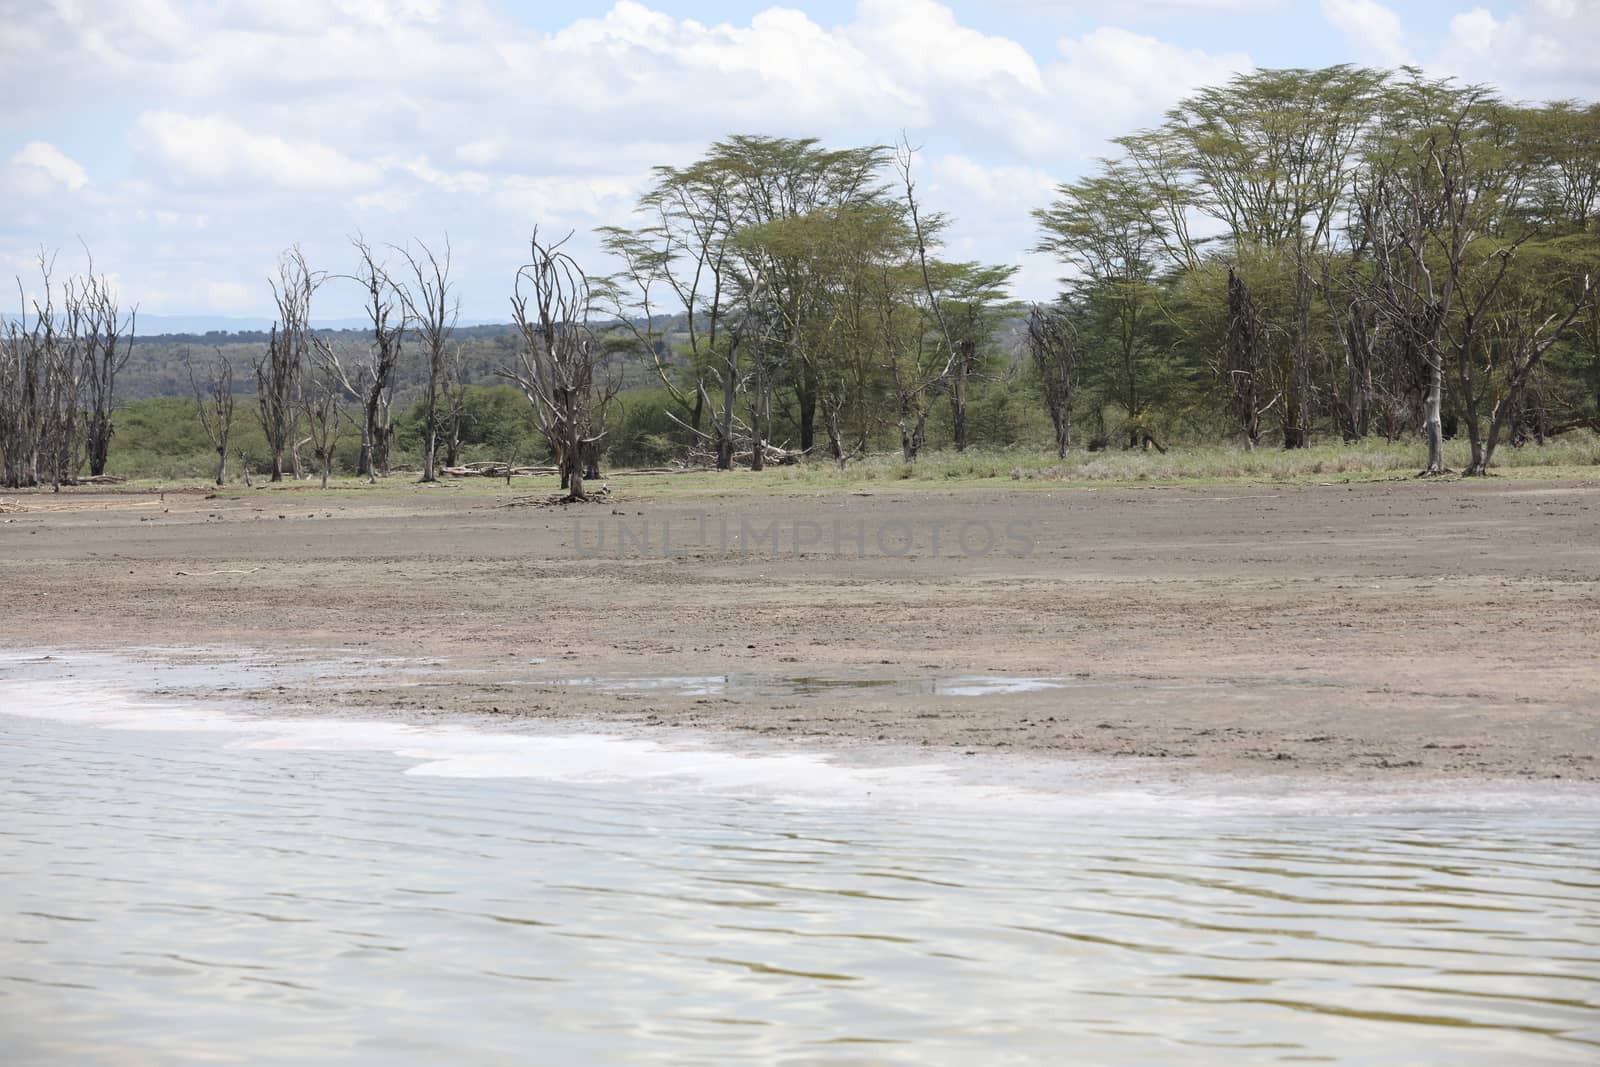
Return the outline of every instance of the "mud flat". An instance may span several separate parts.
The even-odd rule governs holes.
[[[500,507],[514,498],[485,491],[399,487],[325,494],[295,490],[8,494],[23,509],[0,515],[1,643],[13,649],[95,648],[168,658],[189,646],[198,665],[246,652],[308,665],[338,661],[243,690],[218,681],[216,692],[290,708],[423,718],[467,714],[734,731],[762,738],[1153,760],[1162,774],[1266,772],[1394,781],[1416,778],[1600,780],[1600,481],[1419,482],[1207,488],[908,491],[628,495],[581,508]]]

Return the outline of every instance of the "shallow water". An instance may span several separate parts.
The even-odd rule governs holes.
[[[532,678],[527,684],[558,686],[611,693],[628,692],[652,692],[683,696],[725,696],[749,699],[781,699],[786,697],[836,694],[842,691],[871,691],[884,696],[984,697],[1066,689],[1172,689],[1181,687],[1137,681],[1087,681],[1057,677],[1005,675],[928,675],[887,677],[867,675],[835,676],[788,676],[769,673],[751,672],[716,675],[607,676]]]
[[[99,685],[23,678],[1,675],[0,716],[0,1019],[8,1064],[233,1062],[806,1064],[811,1063],[1595,1063],[1600,1049],[1600,809],[1586,793],[1436,792],[1419,805],[1393,796],[1154,790],[1101,777],[990,781],[934,765],[852,766],[803,754],[726,754],[632,738],[257,718],[126,701]]]

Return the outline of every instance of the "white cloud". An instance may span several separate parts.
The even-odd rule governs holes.
[[[1359,58],[1395,68],[1410,61],[1404,26],[1398,12],[1374,0],[1322,0],[1322,11],[1329,22],[1344,33]]]
[[[1450,23],[1449,45],[1466,53],[1480,56],[1490,52],[1499,24],[1491,12],[1483,8],[1476,8],[1453,16]]]
[[[340,189],[373,184],[382,176],[380,168],[355,162],[333,148],[313,142],[251,132],[218,115],[192,116],[166,111],[141,113],[132,135],[136,147],[179,177],[215,185],[244,186],[265,182],[299,190]]]
[[[1433,66],[1469,81],[1496,84],[1512,97],[1533,100],[1575,97],[1594,99],[1600,96],[1600,66],[1595,63],[1594,42],[1600,38],[1600,4],[1589,0],[1530,0],[1500,16],[1479,5],[1454,15]]]
[[[84,167],[47,141],[30,141],[9,158],[9,183],[14,190],[22,195],[41,196],[64,188],[75,192],[89,184],[89,177]]]
[[[1249,14],[1260,14],[1284,8],[1289,0],[1123,0],[1117,5],[1116,14],[1119,19],[1131,18],[1141,20],[1193,17],[1199,18]],[[1038,16],[1105,15],[1104,0],[988,0],[996,7],[1026,12]]]
[[[1112,27],[1101,27],[1079,38],[1065,38],[1057,43],[1063,60],[1047,71],[1053,97],[1065,120],[1058,125],[1064,136],[1075,136],[1077,151],[1087,154],[1104,153],[1106,138],[1132,132],[1137,125],[1153,123],[1185,94],[1206,85],[1224,82],[1232,75],[1252,68],[1250,57],[1242,53],[1211,54],[1199,49],[1187,49],[1150,36]]]
[[[62,223],[64,208],[0,231],[0,254],[85,231],[103,257],[127,253],[126,273],[177,301],[216,308],[224,301],[202,279],[254,276],[235,261],[272,264],[278,249],[298,239],[312,257],[335,267],[348,253],[342,235],[362,227],[377,241],[449,229],[461,262],[485,279],[468,300],[497,312],[525,230],[535,221],[579,230],[574,251],[592,257],[591,226],[624,222],[653,164],[686,164],[715,139],[739,132],[818,137],[831,144],[885,143],[904,130],[928,148],[929,191],[956,220],[950,239],[974,259],[1012,261],[1028,238],[1027,211],[1049,195],[1045,174],[1062,179],[1106,147],[1105,139],[1155,121],[1182,93],[1251,65],[1249,56],[1180,46],[1151,33],[1104,27],[1062,38],[1057,47],[985,31],[936,0],[859,0],[853,15],[831,24],[786,4],[714,25],[667,13],[674,0],[623,0],[547,33],[520,23],[493,0],[77,0],[24,5],[0,42],[0,93],[21,103],[0,120],[39,138],[57,121],[116,113],[107,100],[138,116],[127,131],[127,179],[93,185],[107,201]],[[1275,0],[1165,0],[1189,10],[1239,10]],[[203,229],[172,222],[175,218],[208,220]]]
[[[216,313],[247,313],[257,302],[257,294],[249,287],[237,282],[227,281],[214,281],[205,283],[204,296],[205,310]]]
[[[963,154],[951,153],[933,161],[932,172],[934,180],[929,192],[936,194],[943,193],[956,202],[978,200],[1024,208],[1021,216],[1026,219],[1028,211],[1047,202],[1059,181],[1041,168],[1006,164],[986,165]]]

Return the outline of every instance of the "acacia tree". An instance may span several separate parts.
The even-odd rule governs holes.
[[[439,401],[448,361],[451,342],[459,316],[459,303],[451,276],[451,247],[447,236],[440,256],[419,240],[417,253],[398,247],[394,249],[406,262],[409,274],[404,281],[391,284],[404,309],[404,318],[418,338],[426,368],[426,383],[423,395],[423,469],[420,482],[436,482],[438,473]]]
[[[812,343],[818,336],[817,319],[826,316],[825,279],[810,269],[815,262],[806,248],[791,241],[773,242],[762,239],[777,225],[815,216],[820,217],[881,202],[887,192],[882,173],[890,157],[885,146],[836,149],[823,148],[816,140],[746,136],[735,136],[714,144],[702,164],[725,177],[733,228],[739,239],[732,243],[738,287],[743,294],[759,291],[767,328],[762,331],[775,349],[761,375],[769,379],[781,371],[794,400],[800,451],[807,454],[814,446],[820,355]],[[745,295],[737,303],[749,305]]]
[[[730,243],[734,230],[733,190],[727,173],[703,160],[686,168],[657,167],[654,184],[644,193],[637,210],[651,220],[640,229],[602,228],[602,246],[625,263],[625,271],[607,280],[602,290],[620,320],[631,325],[643,314],[647,327],[635,333],[639,355],[650,366],[682,413],[672,417],[698,437],[706,437],[701,427],[709,412],[718,469],[731,469],[736,394],[740,385],[739,344],[729,342],[724,323],[735,307],[734,267]],[[675,363],[671,349],[655,334],[652,290],[663,283],[684,310],[686,337],[682,368]]]
[[[1168,232],[1162,224],[1158,200],[1132,166],[1106,161],[1096,175],[1059,186],[1056,199],[1049,207],[1033,212],[1042,232],[1034,250],[1054,254],[1074,272],[1066,283],[1102,344],[1097,348],[1105,357],[1090,362],[1095,388],[1124,412],[1129,448],[1148,427],[1148,411],[1157,394],[1160,352],[1153,339],[1153,327],[1160,310],[1155,277],[1168,242]]]
[[[1318,278],[1317,257],[1330,253],[1339,211],[1347,195],[1356,156],[1387,75],[1382,72],[1342,65],[1316,70],[1263,70],[1237,76],[1225,86],[1205,88],[1183,101],[1168,114],[1164,142],[1180,145],[1182,165],[1192,183],[1188,203],[1227,226],[1235,254],[1243,258],[1282,257],[1294,291],[1288,365],[1282,369],[1282,429],[1285,448],[1306,447],[1315,413],[1312,366],[1315,345],[1311,308]]]
[[[1563,255],[1564,249],[1543,249],[1508,288],[1510,294],[1498,307],[1485,373],[1494,376],[1498,387],[1488,405],[1486,433],[1473,426],[1471,464],[1464,474],[1486,475],[1495,450],[1519,411],[1530,383],[1547,355],[1591,303],[1600,280],[1600,257],[1591,247],[1583,258]]]
[[[1388,95],[1383,140],[1387,150],[1374,165],[1382,168],[1382,206],[1375,216],[1386,264],[1381,272],[1380,310],[1420,369],[1424,385],[1422,427],[1429,451],[1423,475],[1445,474],[1443,416],[1447,328],[1470,270],[1474,243],[1494,223],[1502,191],[1497,180],[1482,173],[1491,156],[1484,152],[1486,125],[1499,105],[1483,87],[1460,87],[1448,80],[1430,81],[1415,73]],[[1482,313],[1482,304],[1468,311]]]
[[[197,406],[197,418],[219,459],[214,483],[220,487],[225,484],[227,456],[234,414],[233,376],[231,363],[218,346],[215,350],[216,359],[208,370],[203,384],[197,379],[188,350],[184,350],[184,361]]]
[[[714,445],[720,469],[732,466],[739,393],[758,385],[768,391],[746,399],[761,408],[790,395],[802,453],[813,448],[817,412],[828,403],[822,391],[834,353],[828,346],[835,276],[816,271],[824,258],[812,242],[828,220],[883,202],[881,173],[888,151],[880,147],[827,149],[811,139],[736,136],[714,143],[703,158],[685,168],[659,168],[638,209],[649,220],[640,229],[601,229],[602,243],[623,261],[625,270],[611,280],[608,297],[625,324],[653,320],[651,288],[662,282],[685,310],[688,339],[682,353],[673,353],[651,329],[635,330],[636,346],[680,409],[672,417]],[[759,294],[763,325],[760,368],[748,361],[758,354],[747,325],[736,344],[730,330],[749,317],[752,294]]]

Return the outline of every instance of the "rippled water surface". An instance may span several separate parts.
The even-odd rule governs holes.
[[[134,705],[100,716],[101,690],[0,680],[0,715],[0,1027],[6,1064],[238,1062],[803,1064],[1206,1063],[1499,1064],[1600,1062],[1600,827],[1593,805],[1528,795],[1494,804],[1472,795],[1418,807],[1315,798],[1147,796],[1108,787],[1051,794],[982,787],[932,768],[851,769],[811,758],[720,756],[622,739],[262,722]]]

